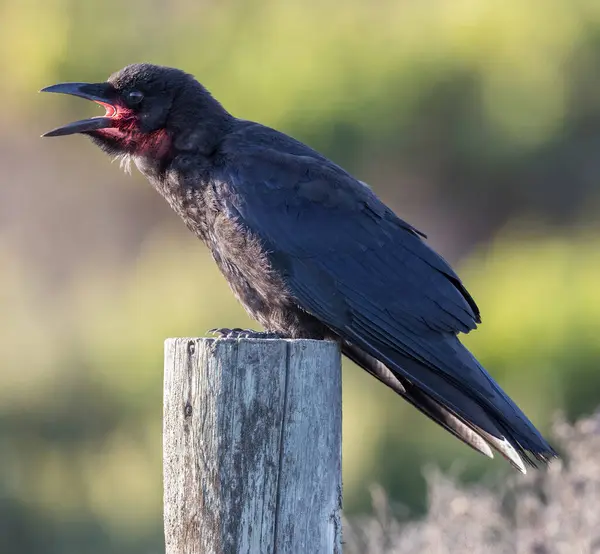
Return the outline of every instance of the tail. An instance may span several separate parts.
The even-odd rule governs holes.
[[[346,356],[397,393],[423,413],[471,448],[493,459],[492,447],[507,459],[519,472],[526,473],[526,465],[537,466],[538,462],[547,463],[557,455],[553,448],[545,441],[539,432],[477,362],[475,362],[498,390],[506,406],[487,406],[488,402],[479,402],[449,381],[412,358],[406,358],[399,364],[409,373],[419,375],[419,379],[427,388],[417,386],[353,344],[343,341],[341,350]],[[428,392],[435,391],[435,395]]]

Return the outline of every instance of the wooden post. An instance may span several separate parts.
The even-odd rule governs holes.
[[[217,339],[178,338],[165,341],[164,412],[164,522],[167,554],[341,554],[341,377],[339,348],[334,342],[309,340]]]

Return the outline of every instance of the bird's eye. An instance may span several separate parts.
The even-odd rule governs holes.
[[[128,102],[130,105],[134,105],[138,104],[143,100],[144,96],[142,92],[135,90],[131,90],[133,91],[128,92],[127,97]]]

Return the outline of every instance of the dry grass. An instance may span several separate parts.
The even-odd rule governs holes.
[[[375,517],[344,521],[344,554],[463,554],[583,554],[600,553],[600,411],[594,416],[571,425],[559,420],[554,427],[555,442],[565,454],[565,459],[553,462],[548,471],[531,471],[525,476],[512,475],[501,489],[494,491],[481,487],[463,488],[436,472],[429,475],[429,512],[423,520],[405,523],[394,519],[384,493],[377,489],[372,492]]]

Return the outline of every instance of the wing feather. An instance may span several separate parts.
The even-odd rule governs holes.
[[[237,168],[219,176],[218,183],[229,190],[219,196],[227,199],[227,206],[251,232],[263,242],[273,266],[284,278],[289,290],[301,308],[317,317],[343,338],[383,363],[395,374],[431,400],[421,402],[419,408],[448,422],[461,421],[476,431],[500,450],[506,438],[521,456],[528,450],[542,460],[554,452],[526,417],[459,341],[456,334],[474,329],[480,320],[479,311],[474,301],[448,263],[424,242],[420,233],[400,219],[365,186],[337,166],[319,157],[298,154],[298,143],[293,142],[294,153],[287,153],[283,147],[247,149],[245,156],[237,153],[227,166]],[[454,416],[441,416],[443,409]]]

